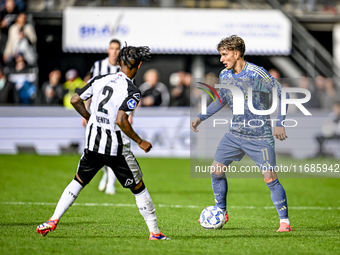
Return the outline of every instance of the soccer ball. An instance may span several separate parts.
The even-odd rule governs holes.
[[[211,206],[207,207],[201,212],[200,217],[200,223],[203,228],[208,229],[219,229],[223,227],[225,223],[225,215],[223,211],[219,208],[215,206]]]

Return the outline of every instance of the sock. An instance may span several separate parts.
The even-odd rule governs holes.
[[[140,212],[140,213],[143,217],[149,229],[149,232],[153,232],[155,234],[159,234],[160,232],[157,223],[157,218],[155,213],[155,209],[151,198],[147,189],[146,187],[143,191],[137,194],[134,194],[136,199],[136,203]]]
[[[270,189],[271,195],[272,200],[276,208],[279,215],[280,219],[288,219],[288,208],[286,194],[284,189],[278,179],[275,179],[275,180],[269,183],[267,183],[268,188]]]
[[[223,210],[226,214],[227,213],[226,208],[227,204],[226,197],[227,199],[228,185],[227,180],[225,174],[221,175],[211,174],[212,186],[213,191],[215,199],[216,206]]]
[[[285,218],[287,219],[280,219],[280,224],[283,222],[289,225],[290,225],[290,223],[289,218]]]
[[[107,171],[107,186],[111,187],[112,186],[114,187],[116,181],[116,177],[112,169],[108,167],[106,167]]]
[[[107,174],[108,170],[106,166],[105,165],[102,169],[103,173],[103,177],[101,178],[107,178]]]
[[[83,186],[75,180],[72,180],[68,186],[65,189],[63,193],[60,198],[53,215],[50,219],[55,220],[53,219],[57,219],[59,220],[62,216],[73,203],[76,199],[78,195],[83,188]]]
[[[105,189],[107,185],[108,178],[107,173],[107,168],[105,165],[102,169],[103,173],[100,181],[98,187],[99,191],[101,191],[105,190]]]

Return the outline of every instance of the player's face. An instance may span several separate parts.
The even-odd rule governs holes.
[[[233,69],[237,60],[237,52],[236,52],[233,50],[226,50],[222,49],[220,52],[221,57],[220,60],[228,70]]]
[[[110,63],[114,65],[116,64],[116,62],[120,49],[120,48],[119,44],[114,42],[115,43],[111,43],[107,51],[109,60]]]

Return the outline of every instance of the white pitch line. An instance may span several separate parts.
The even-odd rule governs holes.
[[[72,205],[77,206],[92,206],[92,207],[96,206],[127,207],[134,207],[137,205],[135,204],[125,204],[103,203],[75,203]],[[294,206],[290,206],[287,208],[294,210],[340,210],[340,207],[322,207],[304,206],[298,207]],[[58,203],[35,202],[0,202],[0,204],[11,205],[39,205],[50,206],[54,206]],[[228,209],[275,209],[275,207],[273,206],[228,206]],[[189,205],[171,205],[159,204],[155,204],[156,207],[180,208],[191,208],[195,209],[199,208],[203,208],[203,206]]]

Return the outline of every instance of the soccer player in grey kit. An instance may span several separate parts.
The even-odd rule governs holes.
[[[276,161],[274,142],[274,137],[282,141],[287,138],[282,121],[286,118],[281,113],[281,93],[282,85],[263,68],[244,60],[245,46],[243,39],[234,35],[221,40],[217,47],[221,56],[220,61],[225,65],[225,69],[220,73],[220,84],[235,86],[243,92],[245,100],[244,105],[244,114],[234,114],[232,122],[223,138],[221,140],[216,152],[212,165],[211,177],[216,206],[220,208],[225,212],[226,222],[228,221],[227,204],[226,200],[228,189],[228,185],[225,173],[222,169],[226,169],[233,161],[240,161],[243,157],[246,154],[257,163],[261,170],[266,184],[270,190],[272,200],[276,208],[280,218],[280,226],[277,232],[287,232],[292,231],[289,220],[287,200],[285,191],[278,179],[275,171]],[[228,104],[232,110],[234,106],[234,101],[232,93],[229,89],[221,88],[219,94],[222,101],[222,105],[213,103],[208,106],[206,114],[199,114],[191,123],[191,128],[194,132],[198,132],[197,128],[200,123],[214,114]],[[269,106],[269,95],[276,87],[280,106],[275,128],[272,133],[271,121],[269,115],[257,115],[251,112],[248,106],[248,88],[252,88],[252,104],[256,110],[268,110]],[[248,124],[251,120],[251,126]],[[272,171],[264,171],[268,169]],[[289,97],[288,92],[286,97]]]

